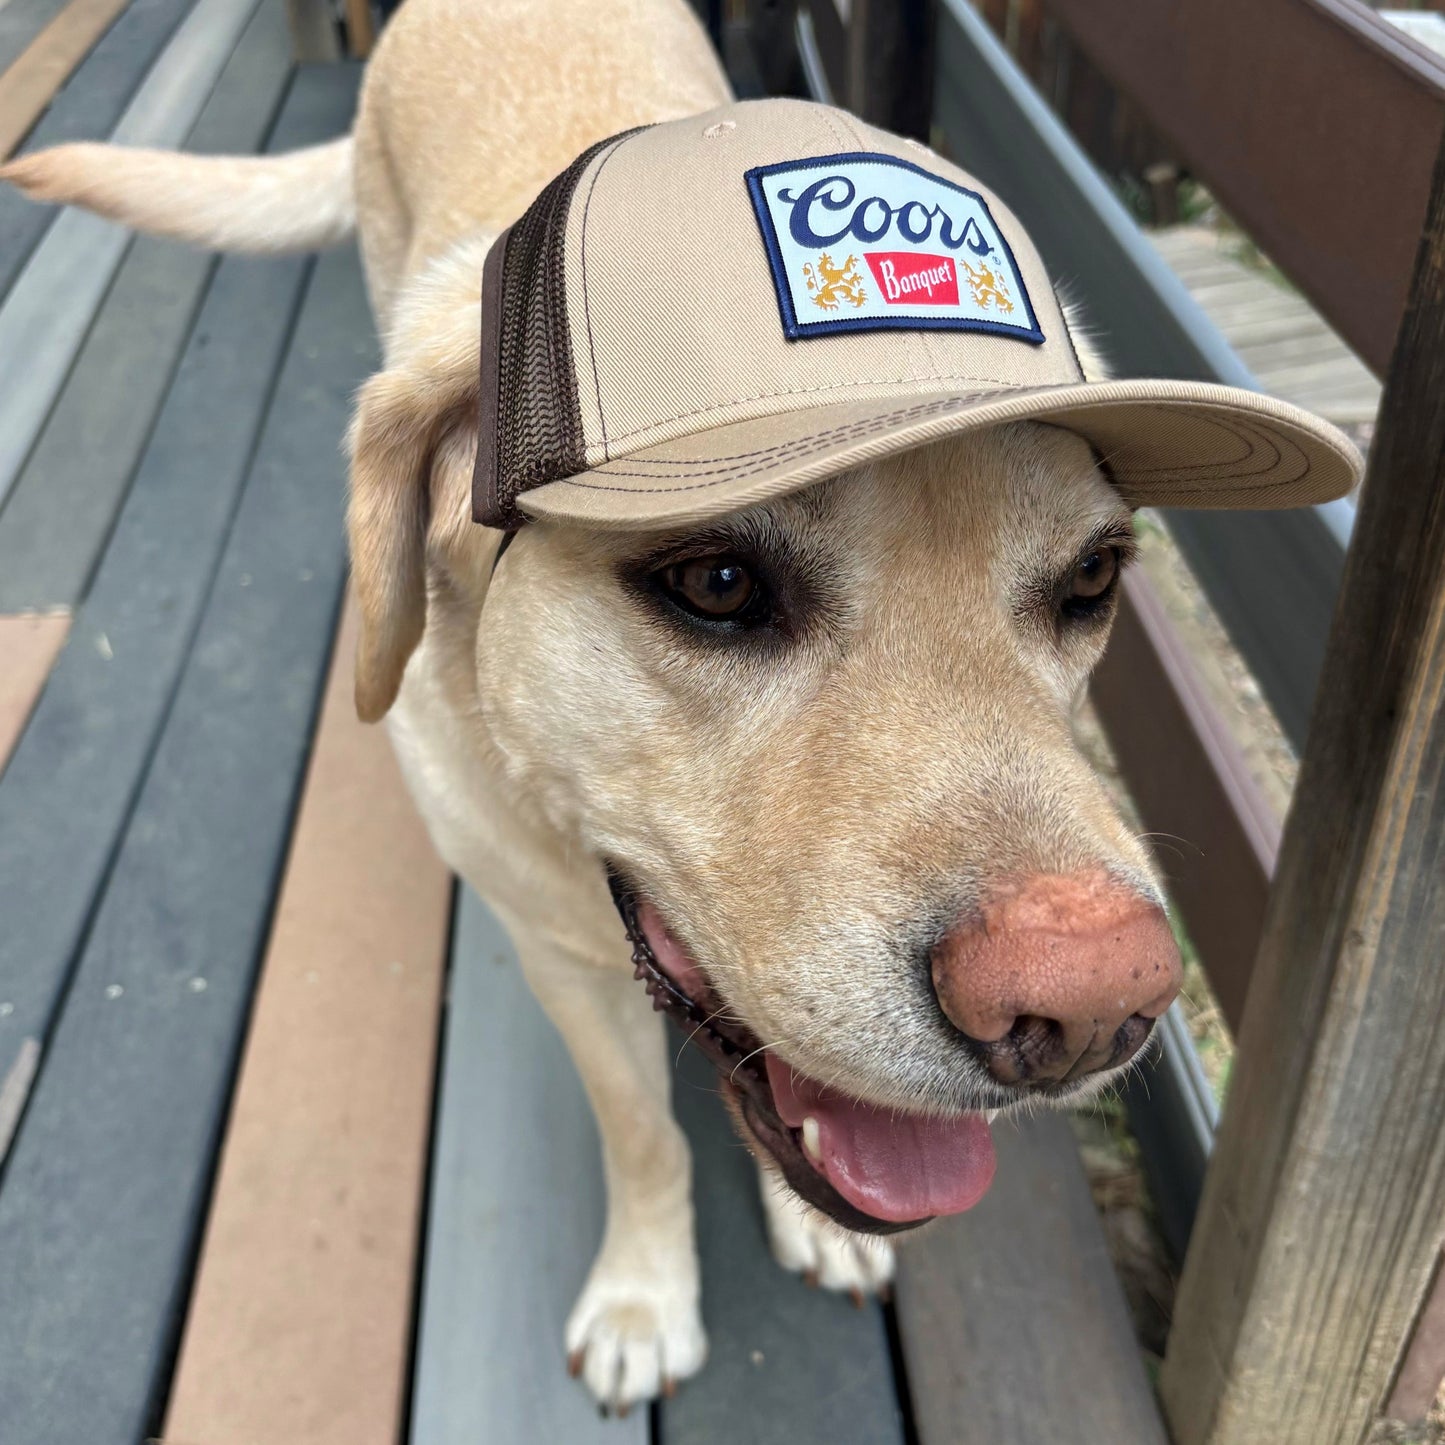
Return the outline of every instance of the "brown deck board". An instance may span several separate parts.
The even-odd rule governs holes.
[[[55,94],[130,0],[72,0],[47,24],[0,77],[0,159],[9,156],[39,119]]]
[[[71,619],[67,612],[0,617],[0,772],[4,767],[68,633]]]
[[[281,897],[253,1015],[168,1414],[166,1440],[191,1445],[241,1445],[284,1440],[289,1445],[394,1445],[399,1438],[409,1364],[411,1309],[429,1139],[434,1063],[449,915],[450,877],[434,853],[407,794],[384,731],[358,723],[352,703],[355,617],[349,606],[343,619]]]

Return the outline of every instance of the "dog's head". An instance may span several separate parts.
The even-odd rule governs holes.
[[[1130,514],[1080,438],[1037,422],[1001,427],[888,458],[695,530],[641,535],[532,523],[491,574],[496,535],[464,522],[472,443],[466,423],[446,429],[446,400],[431,394],[436,432],[422,445],[432,481],[427,571],[475,690],[469,701],[513,790],[611,873],[647,984],[713,1055],[746,1133],[806,1198],[855,1228],[891,1228],[974,1203],[993,1171],[985,1112],[1030,1100],[1078,1098],[1133,1057],[1179,986],[1179,963],[1148,858],[1075,745],[1070,719],[1104,646],[1132,543]],[[386,462],[374,468],[362,415],[352,534],[366,624],[358,696],[372,714],[388,702],[422,623],[423,494],[395,490],[397,426],[381,430]]]

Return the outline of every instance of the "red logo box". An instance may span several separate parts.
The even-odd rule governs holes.
[[[877,284],[883,300],[890,305],[924,306],[959,306],[958,279],[953,257],[915,252],[865,252],[865,258]]]

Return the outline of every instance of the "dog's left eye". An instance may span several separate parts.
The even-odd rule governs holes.
[[[662,590],[677,606],[701,618],[719,621],[744,621],[756,608],[761,596],[761,589],[751,570],[740,560],[726,555],[686,559],[663,568],[658,578]]]
[[[1111,591],[1121,569],[1122,561],[1119,547],[1104,545],[1095,548],[1079,562],[1071,578],[1063,606],[1067,615],[1085,615],[1101,604]]]

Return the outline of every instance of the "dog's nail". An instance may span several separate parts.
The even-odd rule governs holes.
[[[810,1288],[818,1288],[820,1283],[818,1270],[814,1269],[809,1269],[803,1272],[802,1278],[804,1283]]]
[[[861,1311],[865,1308],[865,1297],[861,1288],[855,1286],[849,1291],[849,1295],[855,1308]]]
[[[893,1286],[889,1283],[883,1283],[878,1287],[877,1294],[880,1302],[886,1305],[891,1305],[893,1301]]]
[[[622,1403],[616,1407],[616,1417],[620,1420],[626,1419],[630,1411],[630,1403]]]
[[[610,1418],[610,1411],[608,1405],[604,1403],[599,1403],[598,1408],[599,1417],[605,1421]]]
[[[567,1358],[567,1371],[570,1377],[575,1379],[579,1376],[582,1370],[585,1357],[585,1346],[570,1353]]]
[[[661,1394],[664,1399],[670,1400],[676,1397],[677,1390],[677,1383],[672,1377],[664,1377],[661,1386]]]
[[[806,1116],[803,1122],[801,1132],[804,1149],[808,1157],[815,1162],[822,1162],[820,1135],[820,1126],[815,1116]]]

